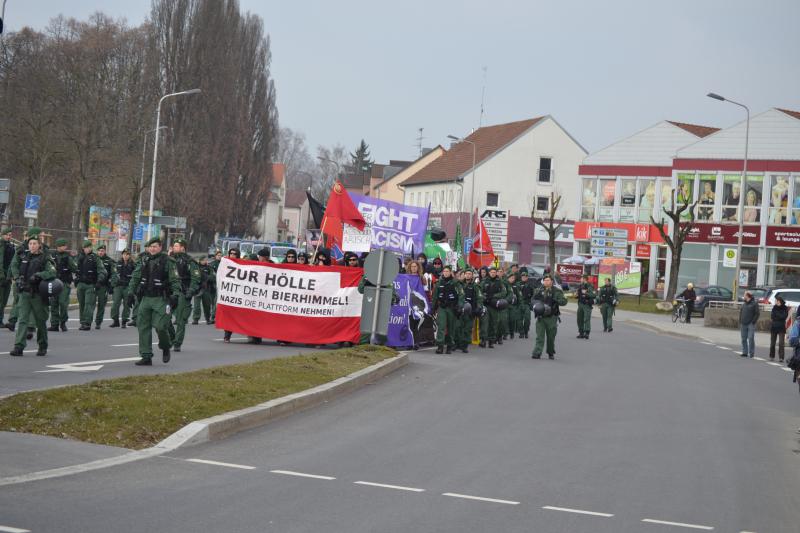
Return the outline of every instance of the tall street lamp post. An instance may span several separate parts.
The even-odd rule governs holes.
[[[707,96],[714,99],[736,105],[745,109],[746,113],[746,129],[744,153],[743,166],[740,182],[739,204],[738,209],[739,227],[738,231],[735,273],[733,284],[733,297],[738,299],[739,277],[740,277],[744,218],[744,204],[748,156],[749,134],[750,111],[746,105],[736,102],[714,93],[708,93]]]
[[[157,166],[157,159],[159,142],[160,124],[160,108],[161,104],[165,99],[176,96],[198,94],[202,91],[198,88],[190,90],[167,94],[160,99],[157,108],[157,119],[155,131],[154,151],[153,160],[153,165],[150,190],[149,211],[148,226],[146,242],[150,240],[153,224],[154,197]]]
[[[458,142],[465,142],[471,144],[473,153],[472,162],[472,174],[470,210],[468,231],[471,233],[473,229],[474,197],[475,183],[476,155],[476,144],[472,141],[452,135],[448,135],[447,137]],[[462,189],[462,194],[460,211],[463,211],[463,186]]]

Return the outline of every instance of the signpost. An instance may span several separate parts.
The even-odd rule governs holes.
[[[496,251],[507,249],[509,212],[505,210],[490,209],[486,208],[480,216],[488,234],[493,248]]]
[[[627,229],[605,228],[591,228],[591,248],[590,252],[593,256],[600,257],[618,257],[622,258],[627,257],[628,233]]]
[[[24,218],[33,219],[38,218],[38,212],[40,204],[40,195],[26,194],[24,213]]]
[[[384,249],[380,249],[376,252],[370,253],[364,265],[364,278],[375,286],[365,286],[362,307],[362,324],[370,323],[370,344],[377,344],[377,335],[388,336],[388,324],[391,311],[391,303],[395,278],[399,272],[398,262],[394,259],[394,255]],[[370,319],[367,323],[365,319]]]

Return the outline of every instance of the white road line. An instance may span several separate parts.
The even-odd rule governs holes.
[[[706,341],[701,341],[702,344],[708,345],[712,345],[715,343]]]
[[[519,505],[521,502],[481,497],[454,493],[442,493],[443,496],[473,500],[512,505]]]
[[[786,367],[782,367],[782,370],[789,372],[793,372],[794,371],[790,368]]]
[[[126,347],[137,346],[140,344],[136,343],[131,343],[127,344],[123,344],[111,345],[111,347]],[[155,342],[151,344],[153,345],[157,345],[159,343]]]
[[[765,361],[765,359],[760,357],[757,357],[757,356],[753,358],[754,360],[761,361]]]
[[[186,459],[186,461],[196,463],[227,467],[248,470],[255,470],[257,467],[229,463],[213,461],[209,460],[197,459]]]
[[[769,362],[766,364],[773,366],[780,367],[784,366],[779,363],[773,362]]]
[[[11,527],[9,526],[0,526],[0,532],[11,533],[30,533],[30,530]]]
[[[292,471],[278,470],[272,470],[269,472],[276,474],[285,475],[308,478],[326,480],[335,480],[335,477],[318,475],[304,473]]]
[[[384,484],[362,481],[357,481],[353,483],[356,484],[377,487],[399,490],[405,491],[416,492],[425,492],[425,489],[421,489],[417,488]]]
[[[649,523],[689,528],[693,529],[708,530],[714,530],[714,527],[694,524],[682,523],[649,519],[643,519],[642,522]]]
[[[550,506],[543,506],[542,509],[573,513],[604,517],[613,517],[613,514],[594,512],[582,510],[567,508],[556,507]]]
[[[720,349],[725,350],[732,351],[732,349],[727,347],[721,346],[716,346]]]

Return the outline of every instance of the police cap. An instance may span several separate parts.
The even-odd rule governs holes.
[[[150,246],[153,244],[161,244],[162,242],[160,237],[152,237],[151,239],[146,242],[145,246],[149,247]]]
[[[92,242],[89,240],[85,240],[84,242],[83,240],[82,247],[84,248],[93,246]]]
[[[67,239],[63,238],[60,238],[55,241],[55,246],[59,247],[60,246],[64,246],[68,245],[68,243]]]
[[[5,227],[4,226],[0,232],[0,234],[4,235],[12,233],[12,227],[8,226]]]
[[[99,252],[99,250],[106,250],[106,246],[105,244],[101,244],[96,248]]]
[[[184,247],[184,248],[187,247],[187,242],[186,240],[182,238],[178,238],[173,241],[174,244],[178,244]]]

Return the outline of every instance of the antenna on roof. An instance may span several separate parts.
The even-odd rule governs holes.
[[[485,93],[488,67],[484,66],[482,67],[483,75],[483,84],[482,89],[481,102],[479,122],[479,128],[482,127],[482,120],[484,116],[485,112],[484,102],[485,100]]]
[[[419,156],[420,158],[423,154],[423,147],[422,143],[423,139],[424,139],[423,134],[424,127],[420,127],[419,129],[418,127],[417,147],[418,147]]]

